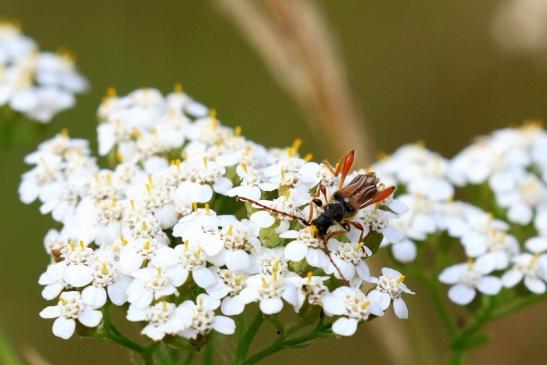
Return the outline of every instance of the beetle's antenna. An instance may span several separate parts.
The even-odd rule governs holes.
[[[240,196],[236,196],[236,200],[249,202],[260,207],[264,209],[278,214],[287,217],[298,220],[299,221],[305,226],[310,226],[310,224],[307,220],[302,217],[299,217],[295,215],[273,208],[254,200],[244,197]]]

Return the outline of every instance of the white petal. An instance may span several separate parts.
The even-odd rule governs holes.
[[[299,232],[295,230],[289,230],[287,231],[286,231],[281,234],[280,235],[281,238],[295,239],[299,236]]]
[[[470,303],[474,298],[476,294],[475,290],[467,285],[461,284],[456,284],[449,289],[448,295],[451,300],[455,303],[461,305],[465,305]]]
[[[164,338],[166,333],[164,332],[163,328],[152,324],[149,324],[142,329],[141,334],[143,334],[155,341],[159,341],[163,339]]]
[[[130,248],[122,250],[119,261],[119,269],[122,273],[130,275],[139,269],[143,262],[143,258],[135,251]]]
[[[108,296],[113,304],[119,306],[124,305],[127,301],[127,296],[126,292],[129,285],[132,279],[126,276],[120,278],[115,282],[107,287]]]
[[[370,270],[366,263],[364,261],[360,261],[356,266],[356,271],[359,277],[363,280],[368,280],[370,277]]]
[[[524,225],[526,225],[532,221],[533,215],[531,208],[526,205],[522,204],[517,204],[510,207],[508,213],[508,219],[513,222]]]
[[[88,305],[94,308],[98,308],[103,306],[107,300],[107,294],[105,288],[98,288],[94,286],[88,286],[83,290],[81,294],[83,302]]]
[[[52,330],[54,335],[61,338],[66,340],[70,338],[73,334],[75,330],[76,324],[74,320],[65,318],[61,316],[54,321]]]
[[[541,253],[547,250],[547,238],[541,237],[533,237],[535,238],[528,239],[525,244],[525,246],[530,252],[535,253]]]
[[[497,193],[511,190],[514,186],[515,181],[512,174],[507,172],[508,173],[497,173],[491,177],[489,183],[491,188]]]
[[[161,245],[157,250],[152,261],[153,265],[159,267],[165,267],[175,265],[178,261],[177,253],[170,247],[165,246]]]
[[[375,290],[370,291],[367,296],[369,300],[373,303],[377,304],[381,309],[383,311],[385,311],[389,306],[391,302],[391,299],[389,294],[381,292],[381,291],[375,289]]]
[[[93,279],[92,271],[88,266],[84,265],[69,265],[63,275],[65,281],[69,284],[74,287],[82,287],[90,283]]]
[[[345,313],[345,306],[344,301],[340,298],[331,294],[323,299],[323,307],[326,313],[332,315],[341,315]]]
[[[306,255],[308,250],[308,246],[304,243],[300,241],[291,241],[284,249],[284,253],[285,257],[291,261],[299,261],[303,259]]]
[[[477,284],[477,289],[484,294],[490,295],[494,295],[498,294],[502,287],[502,283],[500,279],[496,277],[492,276],[486,276],[482,278],[481,278],[479,282]]]
[[[231,196],[235,196],[244,197],[255,201],[260,200],[261,196],[261,192],[260,188],[254,185],[246,185],[242,186],[238,186],[231,189],[227,191],[226,195]]]
[[[524,283],[527,288],[532,292],[536,294],[541,294],[545,293],[546,289],[546,284],[541,280],[539,278],[526,276],[524,279]]]
[[[402,233],[402,232],[391,226],[386,226],[381,232],[385,237],[388,241],[394,243],[399,241],[405,237]]]
[[[494,257],[490,255],[483,255],[478,258],[475,262],[475,268],[480,272],[484,274],[487,274],[491,272],[495,269],[496,265],[495,257]]]
[[[102,312],[99,311],[94,309],[89,308],[85,308],[82,312],[78,318],[80,322],[81,323],[85,326],[90,327],[94,327],[98,326],[102,319]]]
[[[404,203],[397,199],[393,199],[389,202],[388,203],[388,207],[394,212],[398,214],[404,214],[408,212],[410,210],[409,209]]]
[[[177,200],[186,203],[191,203],[195,202],[202,203],[208,202],[212,197],[213,192],[212,188],[208,185],[203,185],[186,181],[180,184],[175,193]]]
[[[213,320],[213,328],[218,332],[226,335],[230,335],[234,333],[235,331],[235,323],[233,319],[223,316],[215,316]]]
[[[356,332],[357,328],[357,320],[343,317],[335,321],[332,326],[332,331],[337,334],[341,336],[350,336],[352,335]]]
[[[411,262],[415,260],[417,254],[417,250],[416,246],[412,241],[408,240],[402,240],[392,245],[392,252],[395,259],[400,262],[405,263]]]
[[[51,300],[57,297],[61,292],[64,288],[64,285],[59,282],[57,283],[45,286],[41,293],[43,298],[47,300]]]
[[[314,267],[323,268],[321,269],[326,270],[330,265],[330,261],[328,257],[324,251],[319,249],[308,248],[306,258],[306,262],[307,260],[308,264]]]
[[[200,238],[198,244],[202,247],[206,254],[210,256],[214,256],[220,252],[224,246],[224,242],[220,238],[215,235],[206,233],[201,233],[203,234],[199,234]]]
[[[226,195],[228,191],[232,188],[233,184],[231,180],[225,177],[221,177],[214,183],[213,188],[213,190],[218,193],[221,194]]]
[[[395,298],[393,302],[393,308],[395,313],[398,318],[403,319],[407,319],[408,317],[408,310],[405,301],[401,298]]]
[[[260,305],[259,306],[261,311],[265,314],[273,314],[278,313],[282,310],[283,306],[283,301],[279,298],[271,298],[269,299],[264,299],[260,301]]]
[[[214,274],[207,268],[199,268],[201,269],[197,269],[192,272],[192,277],[196,284],[202,288],[206,288],[211,286],[215,284],[216,282],[216,278]]]
[[[258,211],[254,213],[250,216],[250,218],[251,222],[256,226],[260,228],[265,228],[269,227],[274,224],[275,220],[268,212],[264,211]]]
[[[521,271],[515,270],[514,269],[508,271],[503,275],[502,280],[504,286],[508,288],[514,287],[516,285],[523,279],[523,275]]]
[[[448,284],[454,284],[458,282],[462,273],[466,270],[466,265],[468,264],[457,264],[444,269],[439,276],[439,280],[441,283]]]
[[[49,306],[45,308],[39,313],[40,317],[48,319],[51,318],[56,318],[60,316],[61,311],[59,306],[55,305],[53,306]]]
[[[219,299],[208,295],[206,294],[201,294],[197,296],[197,301],[202,301],[203,304],[206,309],[213,311],[217,309],[220,305],[221,303]]]
[[[235,271],[244,270],[250,266],[250,260],[249,256],[245,251],[241,250],[236,250],[234,251],[227,251],[225,254],[225,259],[226,265],[230,270]]]
[[[227,297],[222,301],[221,308],[221,312],[225,315],[233,316],[234,315],[238,315],[242,313],[244,309],[245,305],[238,297]]]

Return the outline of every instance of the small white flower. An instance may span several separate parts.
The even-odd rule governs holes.
[[[309,271],[307,277],[302,279],[298,281],[297,296],[297,304],[295,305],[295,309],[298,313],[302,307],[306,302],[310,305],[319,306],[323,306],[323,300],[326,296],[330,294],[328,289],[324,282],[330,278],[327,276],[315,276]]]
[[[206,288],[207,293],[214,297],[222,300],[221,305],[221,312],[225,315],[238,315],[242,313],[248,301],[245,300],[242,291],[245,288],[247,275],[239,274],[227,269],[219,269],[217,275],[218,278],[215,284]]]
[[[249,166],[245,163],[240,163],[236,169],[236,171],[241,181],[239,185],[234,187],[227,191],[227,196],[239,196],[254,200],[260,200],[263,191],[268,192],[273,191],[280,186],[269,182],[262,171]]]
[[[324,244],[322,240],[315,235],[311,227],[304,227],[298,231],[290,230],[284,232],[279,236],[283,238],[294,239],[287,244],[284,249],[284,256],[291,261],[300,261],[306,258],[306,261],[310,266],[320,268],[326,270],[330,264],[328,256],[325,254],[323,246]]]
[[[199,294],[195,303],[191,301],[185,301],[181,306],[183,321],[192,323],[179,334],[186,338],[194,339],[198,335],[208,335],[213,329],[221,334],[230,335],[235,332],[235,322],[229,317],[219,315],[215,315],[214,311],[220,306],[220,301],[205,294]]]
[[[387,268],[382,268],[382,275],[378,278],[371,281],[376,283],[376,288],[368,293],[368,298],[372,301],[378,304],[383,311],[387,310],[392,300],[393,302],[393,308],[395,313],[398,318],[404,319],[408,319],[408,310],[405,302],[402,298],[402,293],[411,294],[415,294],[404,283],[405,276],[393,269]]]
[[[110,254],[105,252],[97,255],[94,261],[91,265],[93,277],[93,281],[91,285],[83,289],[82,296],[88,303],[93,303],[97,308],[105,305],[108,297],[112,303],[119,306],[124,304],[127,300],[127,296],[126,292],[128,287],[132,280],[129,276],[119,273],[116,267],[117,264],[114,259]]]
[[[206,267],[206,259],[205,254],[201,246],[195,246],[186,241],[184,243],[172,248],[165,247],[159,250],[157,254],[152,261],[153,264],[160,267],[167,267],[172,271],[177,273],[180,277],[178,285],[184,284],[191,273],[193,281],[200,287],[205,289],[215,284],[216,280],[215,276],[211,269]]]
[[[494,269],[495,262],[490,257],[480,257],[476,262],[470,261],[466,263],[457,264],[444,269],[439,276],[439,280],[443,283],[453,285],[450,289],[448,294],[450,299],[455,303],[461,305],[467,305],[475,298],[477,290],[486,295],[495,295],[499,293],[502,288],[501,280],[495,276],[489,275]]]
[[[355,219],[361,223],[364,228],[364,235],[366,236],[370,231],[374,231],[383,235],[387,241],[394,243],[398,242],[405,237],[403,234],[391,224],[391,220],[397,217],[395,213],[381,209],[374,205],[360,210],[357,214]]]
[[[370,271],[364,260],[372,253],[369,248],[365,246],[363,242],[356,243],[348,242],[341,242],[332,238],[328,243],[331,261],[327,273],[333,273],[337,278],[347,280],[355,287],[359,286],[360,283],[369,279],[370,275]]]
[[[172,303],[165,301],[161,301],[148,307],[143,308],[133,305],[130,306],[127,314],[127,319],[130,321],[146,321],[149,323],[142,329],[141,333],[155,341],[160,341],[167,335],[174,335],[182,331],[192,323],[186,315],[185,317],[183,308],[179,307]]]
[[[259,305],[260,309],[263,313],[268,315],[278,313],[283,309],[283,299],[293,306],[297,306],[297,297],[296,282],[299,278],[296,274],[290,275],[283,270],[280,261],[276,261],[271,269],[265,269],[271,273],[265,274],[259,274],[249,277],[246,281],[246,288],[242,289],[241,296],[245,302],[250,302],[259,301]]]
[[[472,231],[462,237],[462,243],[465,249],[467,256],[475,258],[481,256],[490,256],[495,262],[495,270],[502,270],[508,267],[511,258],[519,252],[519,246],[517,240],[503,231],[498,229],[493,228],[486,233],[481,233]]]
[[[137,270],[133,275],[135,279],[129,286],[127,290],[127,295],[129,303],[142,308],[150,305],[153,300],[158,300],[163,297],[178,293],[177,289],[186,279],[185,273],[179,268],[175,267],[171,269],[158,266],[151,265],[145,268]]]
[[[543,253],[547,251],[547,239],[539,237],[535,237],[528,240],[525,245],[528,250],[533,253],[523,253],[514,257],[512,261],[514,266],[503,275],[502,279],[504,287],[515,287],[519,282],[524,281],[525,286],[532,292],[536,294],[541,294],[546,291],[547,275],[547,254]]]
[[[61,294],[57,305],[47,307],[40,312],[41,318],[56,318],[53,325],[53,334],[58,337],[65,339],[69,339],[74,333],[76,326],[76,320],[87,327],[97,327],[102,319],[102,313],[89,304],[81,297],[79,292],[75,291],[69,291]]]
[[[341,316],[332,324],[332,331],[341,336],[350,336],[355,333],[360,322],[368,320],[371,315],[382,316],[383,312],[378,304],[367,297],[364,293],[357,289],[346,287],[338,287],[334,292],[323,299],[323,307],[325,312],[331,316]]]

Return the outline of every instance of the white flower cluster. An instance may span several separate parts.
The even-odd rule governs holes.
[[[7,105],[13,110],[21,113],[33,120],[43,123],[49,122],[54,115],[61,111],[72,107],[75,103],[74,94],[83,92],[87,87],[87,82],[76,70],[74,63],[68,52],[53,53],[49,52],[40,52],[35,42],[21,33],[20,29],[16,25],[6,22],[0,22],[0,107]]]
[[[450,161],[420,145],[410,145],[402,147],[390,157],[384,159],[374,166],[382,180],[399,185],[404,192],[397,198],[409,207],[410,213],[392,222],[406,237],[391,245],[393,257],[399,262],[406,263],[413,262],[417,255],[417,243],[445,234],[458,240],[467,258],[466,262],[446,268],[439,276],[440,282],[452,285],[449,294],[450,300],[462,305],[468,304],[475,298],[477,290],[486,295],[496,295],[505,287],[510,288],[522,281],[532,293],[542,293],[546,292],[547,272],[547,132],[537,123],[529,123],[520,128],[511,128],[499,130],[489,136],[481,138],[466,148]],[[454,200],[460,190],[463,198],[471,202]]]
[[[95,328],[101,321],[101,308],[109,303],[126,308],[128,321],[143,322],[143,334],[154,340],[162,340],[166,335],[193,339],[206,337],[212,330],[225,334],[235,333],[235,322],[230,316],[240,315],[248,304],[256,302],[265,315],[274,315],[288,305],[298,313],[319,305],[327,316],[335,317],[333,331],[340,335],[352,335],[360,322],[384,313],[392,303],[397,317],[406,318],[408,314],[402,293],[414,294],[404,285],[404,275],[386,267],[379,278],[372,277],[365,261],[372,253],[368,245],[370,235],[398,241],[402,236],[390,224],[406,208],[393,198],[369,206],[355,213],[346,234],[333,235],[326,248],[314,225],[304,224],[312,209],[317,216],[322,211],[316,200],[323,199],[323,207],[337,189],[340,179],[326,166],[298,157],[299,140],[286,149],[267,149],[244,138],[240,128],[232,129],[221,125],[215,114],[177,88],[165,97],[154,89],[141,89],[121,98],[112,91],[99,108],[99,154],[112,163],[112,168],[99,167],[85,140],[71,139],[65,132],[44,143],[25,160],[34,167],[23,175],[19,191],[22,202],[29,203],[39,199],[42,214],[49,213],[63,228],[51,231],[45,237],[45,249],[51,256],[51,263],[40,278],[43,298],[59,302],[41,312],[43,318],[56,318],[52,331],[61,338],[71,338],[78,323]],[[264,209],[253,203],[239,201],[238,197],[256,200],[258,204],[276,209]],[[325,187],[323,194],[315,195],[320,184]],[[341,225],[333,224],[330,231],[341,230]],[[348,176],[348,182],[359,173],[355,172]]]

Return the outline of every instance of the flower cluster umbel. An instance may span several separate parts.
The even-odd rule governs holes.
[[[391,156],[384,159],[374,167],[384,182],[398,184],[404,192],[397,197],[409,207],[410,213],[394,221],[393,225],[406,234],[405,238],[391,245],[392,253],[397,261],[408,264],[415,260],[421,242],[438,240],[439,234],[461,243],[461,257],[451,255],[452,264],[440,272],[438,279],[442,283],[451,285],[448,295],[453,302],[462,305],[471,303],[478,292],[487,296],[497,295],[504,288],[510,289],[521,283],[533,294],[542,294],[546,292],[547,272],[547,133],[538,122],[530,122],[519,128],[507,128],[478,139],[450,160],[444,158],[420,145],[403,146]]]
[[[407,308],[401,296],[405,293],[413,294],[404,283],[405,276],[392,269],[384,268],[379,278],[371,276],[366,261],[382,239],[396,243],[403,237],[390,223],[407,208],[392,198],[358,211],[351,219],[363,226],[364,235],[352,225],[345,234],[336,235],[326,242],[318,237],[315,229],[297,220],[237,199],[243,197],[259,201],[263,205],[299,217],[308,217],[310,209],[322,210],[311,202],[320,182],[327,192],[317,199],[327,200],[338,188],[340,179],[327,165],[311,162],[311,156],[298,157],[299,140],[285,149],[268,149],[243,137],[239,126],[233,129],[222,125],[214,113],[178,89],[166,96],[154,89],[141,89],[119,98],[112,89],[99,107],[99,153],[111,168],[99,167],[85,140],[71,138],[64,132],[47,141],[25,159],[33,168],[24,174],[19,191],[23,203],[40,200],[42,213],[49,213],[63,228],[49,231],[43,243],[52,261],[39,279],[45,299],[58,301],[41,312],[42,317],[55,319],[53,333],[65,339],[73,336],[78,322],[87,327],[98,327],[102,319],[101,309],[110,303],[125,308],[127,320],[142,323],[142,334],[156,341],[175,336],[197,341],[206,338],[213,330],[228,335],[235,332],[234,316],[242,314],[250,303],[256,302],[264,315],[275,315],[287,306],[300,314],[317,308],[334,319],[331,330],[338,335],[352,335],[360,322],[383,315],[392,302],[397,317],[407,318]],[[348,175],[348,181],[362,170]],[[341,230],[336,224],[330,230]]]
[[[31,119],[41,123],[48,123],[56,113],[74,106],[75,101],[74,95],[83,92],[87,87],[87,82],[76,70],[72,55],[67,51],[59,51],[58,53],[40,52],[35,42],[31,39],[22,34],[18,26],[12,22],[0,21],[0,107],[7,105],[13,110],[21,113]]]

